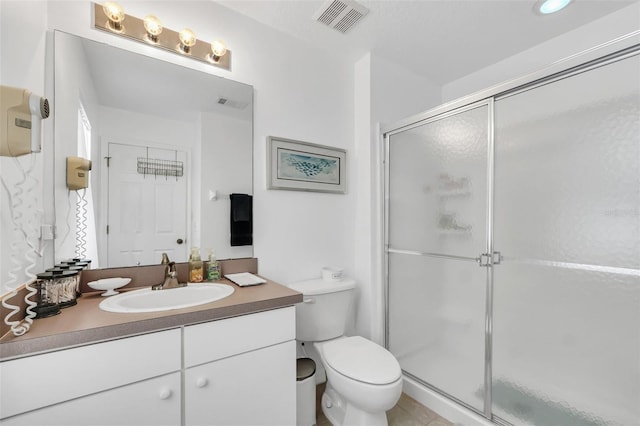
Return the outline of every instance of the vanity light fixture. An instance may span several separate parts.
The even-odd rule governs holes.
[[[124,10],[117,2],[109,1],[101,5],[94,2],[94,28],[165,50],[195,59],[223,69],[230,70],[231,62],[231,52],[222,40],[217,40],[212,43],[198,40],[193,30],[186,28],[179,32],[164,27],[159,19],[153,15],[148,15],[143,19],[125,14]],[[126,28],[122,23],[126,20]]]
[[[148,15],[143,19],[145,29],[147,33],[146,35],[148,40],[153,43],[158,43],[158,36],[162,33],[163,27],[161,22],[156,16],[152,15]]]
[[[570,4],[572,0],[538,0],[534,6],[534,10],[539,14],[544,15],[548,15],[559,11],[563,9]]]
[[[114,32],[119,33],[124,30],[122,23],[124,21],[125,17],[124,9],[116,2],[108,1],[103,6],[103,11],[107,18],[107,24],[110,30]]]

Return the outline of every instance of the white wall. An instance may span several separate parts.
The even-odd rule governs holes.
[[[78,156],[78,111],[81,104],[84,108],[95,132],[98,132],[97,107],[97,97],[85,54],[81,44],[76,38],[67,43],[56,43],[58,53],[68,60],[55,63],[56,96],[51,101],[53,114],[51,118],[59,124],[55,126],[54,183],[55,202],[57,206],[56,224],[57,234],[55,242],[55,259],[56,263],[75,257],[76,239],[76,211],[77,193],[68,189],[66,182],[66,158],[70,156]],[[95,162],[96,156],[92,159],[94,163],[90,176],[93,181],[100,170],[100,164]],[[99,185],[93,187],[98,190],[94,193],[99,196]]]
[[[442,91],[443,102],[447,102],[467,95],[505,81],[525,75],[543,68],[565,58],[569,57],[640,29],[640,3],[637,2],[627,7],[605,16],[600,19],[524,51],[443,86]]]
[[[379,343],[383,343],[384,325],[384,314],[382,248],[383,240],[382,230],[383,210],[382,188],[383,180],[381,171],[383,148],[380,136],[380,126],[436,106],[441,102],[440,87],[436,84],[403,68],[391,63],[383,57],[368,53],[354,65],[355,131],[356,144],[352,158],[358,165],[356,180],[357,190],[355,221],[355,274],[359,280],[358,305],[356,321],[357,333],[371,338]]]
[[[375,122],[386,124],[423,111],[436,106],[442,102],[440,85],[388,61],[384,56],[372,55],[372,117]]]
[[[170,28],[190,27],[204,40],[225,39],[233,53],[232,71],[226,71],[91,29],[91,9],[89,1],[50,1],[46,3],[3,2],[2,28],[12,29],[23,38],[31,40],[38,49],[6,50],[9,40],[3,42],[3,65],[16,78],[11,82],[42,90],[45,72],[37,72],[38,84],[34,83],[22,69],[34,70],[33,61],[41,65],[44,61],[45,22],[48,29],[57,29],[253,85],[255,90],[254,145],[254,255],[260,259],[260,273],[283,283],[319,276],[321,267],[328,264],[344,266],[349,274],[353,276],[355,187],[350,186],[346,195],[266,190],[266,137],[272,135],[330,145],[353,151],[353,84],[349,64],[327,59],[326,53],[260,24],[212,2],[184,1],[177,7],[175,2],[120,1],[128,13],[139,16],[154,12]],[[351,183],[356,171],[356,162],[351,162],[348,178]],[[32,26],[28,26],[27,17],[37,20]]]
[[[15,158],[0,157],[0,173],[13,197],[13,203],[9,202],[5,188],[0,189],[0,294],[4,293],[9,287],[13,288],[27,280],[26,267],[32,263],[24,257],[27,252],[35,261],[35,266],[30,272],[35,273],[40,272],[44,264],[52,261],[53,245],[51,240],[39,247],[38,238],[41,220],[47,220],[51,223],[52,217],[45,217],[45,202],[52,203],[52,188],[50,180],[45,180],[44,176],[53,172],[43,159],[45,155],[52,156],[52,147],[44,141],[42,153],[17,157],[18,167]],[[0,84],[26,89],[45,97],[45,35],[47,3],[43,1],[1,1],[0,9]],[[33,172],[22,188],[26,194],[21,197],[22,207],[17,209],[28,223],[23,230],[29,235],[29,239],[38,251],[42,251],[43,257],[36,256],[25,243],[20,233],[15,231],[10,217],[11,205],[19,203],[17,194],[19,190],[17,184],[23,177],[21,169],[27,170],[33,167]],[[50,132],[53,127],[53,119],[43,120],[43,134]],[[15,279],[10,280],[10,272],[16,273]]]
[[[198,159],[201,163],[201,188],[197,195],[201,201],[200,238],[201,255],[206,257],[211,248],[219,259],[252,257],[252,246],[230,246],[230,200],[229,195],[233,193],[253,194],[252,170],[253,166],[252,162],[247,160],[252,158],[252,144],[245,142],[252,138],[252,127],[249,121],[220,114],[203,113],[201,126],[202,140],[202,154]],[[209,200],[209,191],[216,191],[217,199]],[[218,154],[224,151],[224,155]]]

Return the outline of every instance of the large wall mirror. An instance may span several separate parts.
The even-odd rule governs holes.
[[[230,246],[230,193],[252,194],[253,176],[253,90],[251,86],[65,33],[56,31],[54,35],[55,199],[56,226],[55,261],[76,257],[89,258],[100,268],[160,263],[162,252],[168,253],[171,260],[185,261],[192,246],[199,247],[204,258],[211,248],[219,259],[249,257],[253,255],[252,246]],[[67,168],[77,177],[87,165],[77,158],[92,161],[86,183],[68,181]]]

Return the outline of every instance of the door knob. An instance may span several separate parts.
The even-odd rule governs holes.
[[[208,379],[203,377],[198,377],[195,383],[198,388],[203,388],[207,386],[208,384]]]
[[[177,244],[181,245],[179,244],[183,244],[184,240],[183,242],[183,239],[179,238],[178,240],[177,238],[177,242],[176,240]]]

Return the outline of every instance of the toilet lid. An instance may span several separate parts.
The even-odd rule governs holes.
[[[323,347],[325,362],[332,368],[343,375],[362,382],[381,385],[394,382],[401,377],[401,370],[398,361],[391,353],[382,347],[360,336],[354,336],[327,342]]]
[[[291,288],[301,293],[306,296],[311,295],[317,295],[329,293],[333,293],[342,291],[351,290],[355,287],[355,281],[351,279],[345,279],[337,281],[325,281],[321,279],[314,279],[305,281],[293,283],[288,285]]]

